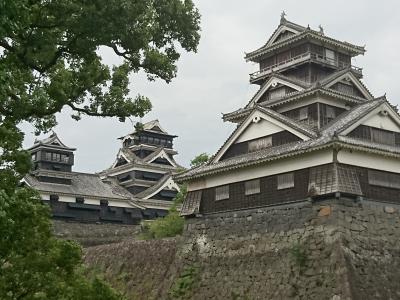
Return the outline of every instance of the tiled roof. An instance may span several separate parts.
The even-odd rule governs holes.
[[[318,32],[307,28],[305,31],[283,40],[275,43],[269,46],[265,45],[260,48],[256,50],[246,54],[245,58],[246,60],[257,61],[257,58],[265,54],[267,54],[273,51],[303,39],[310,38],[325,42],[325,43],[330,44],[337,47],[340,47],[355,54],[365,54],[365,48],[360,46],[355,45],[347,42],[343,42],[326,36]]]
[[[257,105],[256,106],[248,109],[246,116],[250,115],[253,111],[257,110],[262,112],[275,119],[281,122],[297,131],[302,133],[309,137],[316,137],[317,133],[310,127],[306,125],[293,120],[279,113],[268,108]],[[243,120],[236,128],[226,140],[216,153],[210,160],[211,163],[216,156],[217,156],[228,141],[236,134],[239,129],[241,125],[246,120]]]
[[[48,147],[63,149],[72,151],[76,150],[75,148],[71,148],[67,146],[58,138],[57,134],[53,131],[51,135],[48,137],[41,140],[35,140],[34,145],[31,147],[27,149],[29,150],[35,148],[41,145],[46,146],[50,146]]]
[[[160,189],[161,189],[164,184],[170,179],[171,179],[172,175],[171,173],[166,173],[156,184],[141,192],[135,195],[135,198],[143,199],[148,196],[156,192]]]
[[[339,143],[344,146],[353,147],[357,147],[360,149],[367,149],[396,154],[400,154],[400,149],[392,146],[378,144],[363,140],[353,138],[346,136],[341,136],[340,133],[377,107],[386,102],[386,98],[382,97],[373,100],[361,103],[343,114],[333,121],[322,128],[321,129],[318,136],[315,134],[314,138],[306,141],[302,141],[273,147],[250,153],[245,154],[214,163],[210,163],[177,175],[174,177],[178,182],[201,177],[208,175],[252,165],[259,164],[269,161],[316,150],[324,148],[336,143]]]
[[[386,101],[386,97],[381,97],[376,99],[360,104],[356,106],[350,110],[344,113],[336,119],[321,128],[322,135],[330,135],[341,132],[353,124],[374,109]]]
[[[31,175],[26,175],[25,179],[29,186],[41,192],[87,197],[92,197],[104,199],[109,199],[130,200],[132,196],[127,190],[117,184],[115,180],[109,178],[102,180],[99,175],[95,174],[72,172],[71,185],[63,184],[58,184],[39,181],[37,178]]]
[[[358,104],[367,101],[363,98],[355,96],[348,95],[335,90],[317,86],[318,87],[313,87],[300,91],[291,93],[279,99],[272,101],[265,101],[257,105],[264,107],[274,107],[283,104],[291,102],[319,93],[329,96],[344,100],[348,102]],[[247,108],[239,109],[233,112],[229,113],[223,115],[223,119],[226,121],[234,120],[248,115],[252,109],[251,107]]]

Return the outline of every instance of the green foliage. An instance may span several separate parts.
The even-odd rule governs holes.
[[[306,266],[307,260],[307,255],[303,245],[299,244],[294,244],[290,250],[290,254],[292,259],[295,263],[300,269],[301,272]]]
[[[42,204],[36,192],[25,188],[18,188],[12,194],[7,194],[4,190],[0,191],[0,289],[1,299],[109,299],[121,299],[118,294],[98,279],[88,281],[81,272],[81,248],[73,242],[56,239],[52,237],[48,207]]]
[[[174,299],[185,299],[189,297],[189,294],[198,278],[199,274],[199,267],[195,266],[188,266],[190,267],[186,267],[177,279],[171,288],[169,292],[169,295]]]
[[[187,193],[187,185],[182,185],[174,200],[174,204],[169,211],[166,217],[157,219],[153,221],[147,221],[142,224],[142,233],[140,237],[145,240],[152,239],[157,239],[176,236],[182,234],[184,227],[185,222],[184,218],[180,216],[177,208],[182,204],[185,197]]]
[[[208,154],[206,153],[201,153],[192,160],[191,159],[190,166],[193,168],[198,167],[208,162],[210,158]]]
[[[119,0],[99,1],[95,0],[81,1],[75,0],[53,1],[20,0],[16,1],[0,1],[0,294],[2,299],[121,299],[118,295],[99,279],[86,280],[81,270],[81,248],[72,242],[58,240],[52,237],[48,208],[42,204],[37,193],[27,188],[19,187],[19,182],[31,167],[30,155],[22,149],[23,133],[17,128],[22,121],[35,125],[37,134],[50,129],[56,124],[55,114],[65,107],[72,108],[74,118],[78,120],[82,114],[104,117],[118,117],[121,122],[130,117],[141,117],[151,109],[150,100],[141,95],[130,97],[129,76],[143,70],[151,81],[157,77],[169,83],[176,74],[176,63],[180,55],[176,47],[189,51],[196,51],[199,40],[199,13],[190,0]],[[107,47],[119,58],[120,64],[111,68],[102,61],[100,54]]]

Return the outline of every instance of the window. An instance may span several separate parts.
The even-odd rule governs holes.
[[[52,153],[52,160],[55,161],[61,161],[61,155],[58,153]]]
[[[334,107],[326,106],[326,117],[329,119],[334,119],[336,116]]]
[[[45,152],[45,158],[47,161],[51,161],[52,159],[52,153],[50,152]]]
[[[294,173],[288,173],[284,174],[278,175],[277,180],[277,189],[280,190],[280,189],[293,188],[294,186]]]
[[[335,52],[329,49],[325,49],[325,53],[326,59],[328,62],[328,63],[333,64],[335,63]]]
[[[377,143],[389,145],[395,145],[395,136],[394,132],[383,130],[376,128],[372,128],[371,126],[371,135],[372,141]]]
[[[84,198],[82,197],[76,197],[76,203],[78,203],[83,204],[84,202]]]
[[[260,180],[258,179],[254,180],[253,180],[245,182],[245,195],[249,195],[256,194],[260,193]]]
[[[300,109],[299,112],[299,120],[302,121],[300,120],[304,120],[308,119],[308,107],[304,107]]]
[[[369,170],[368,173],[368,178],[369,184],[379,186],[400,189],[400,175],[387,172],[378,171],[374,170]]]
[[[53,202],[57,202],[59,200],[59,196],[57,195],[50,195],[50,201]]]
[[[36,161],[37,157],[37,153],[34,153],[31,155],[32,161]]]
[[[216,188],[215,191],[215,200],[217,201],[222,200],[229,199],[229,185],[224,185],[226,186],[221,186]]]
[[[61,161],[65,163],[68,163],[69,161],[69,156],[65,154],[62,154],[61,157]]]
[[[249,142],[248,146],[249,152],[254,152],[263,149],[268,148],[272,146],[272,136],[269,136],[255,140]]]
[[[284,87],[283,87],[281,88],[280,88],[273,90],[270,91],[270,100],[273,100],[281,98],[285,96],[286,95],[286,91]]]
[[[345,94],[352,95],[354,94],[354,90],[352,85],[350,85],[343,83],[338,83],[337,86],[338,91],[343,93]]]

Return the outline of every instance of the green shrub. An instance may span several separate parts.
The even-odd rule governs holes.
[[[186,267],[177,279],[171,288],[169,292],[169,294],[172,298],[173,299],[182,299],[187,298],[188,294],[192,289],[194,284],[198,278],[199,268],[195,266],[188,266],[190,267]]]
[[[187,192],[186,186],[184,185],[180,187],[180,191],[174,199],[174,203],[168,213],[166,217],[157,219],[153,221],[147,221],[142,224],[142,233],[140,236],[141,239],[157,239],[176,236],[182,234],[185,222],[184,218],[180,216],[177,207],[182,204]]]

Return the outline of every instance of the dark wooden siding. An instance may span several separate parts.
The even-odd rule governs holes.
[[[380,142],[388,145],[400,147],[400,133],[395,132],[377,128],[369,127],[371,126],[360,125],[348,134],[348,136],[359,139],[375,142]],[[389,135],[391,138],[386,140],[380,137],[379,141],[378,141],[374,140],[373,133],[372,135],[373,131],[376,134],[380,132],[382,132],[385,136]]]
[[[292,119],[311,126],[312,127],[318,127],[318,103],[314,103],[307,106],[300,107],[295,109],[284,112],[282,114]],[[303,120],[300,120],[300,112],[303,108],[307,108],[308,112],[308,118]]]
[[[255,141],[259,139],[254,139],[247,141],[243,142],[234,144],[229,147],[224,155],[222,156],[221,161],[230,158],[240,155],[245,154],[249,152],[249,142]],[[272,139],[272,147],[281,145],[293,142],[300,141],[301,139],[295,135],[287,131],[282,131],[271,135]],[[262,138],[258,138],[260,139],[264,138],[263,136]]]
[[[320,121],[320,125],[321,127],[327,124],[336,118],[341,114],[346,111],[346,109],[321,103],[319,105]],[[329,115],[328,111],[329,109],[333,109],[334,113],[334,117],[333,118]]]
[[[366,168],[357,167],[357,170],[359,177],[360,184],[364,195],[367,199],[371,199],[377,201],[381,201],[395,203],[400,204],[400,189],[391,188],[373,185],[369,185],[368,174],[368,169]],[[391,174],[396,174],[395,172]],[[389,173],[391,172],[386,172]]]
[[[363,98],[365,98],[365,97],[356,86],[351,83],[347,84],[345,83],[339,82],[335,84],[330,88],[345,94],[352,96],[355,96]]]
[[[260,193],[246,196],[245,193],[245,181],[234,183],[229,185],[229,199],[225,200],[215,201],[215,188],[204,189],[200,209],[200,213],[208,213],[215,212],[238,209],[243,209],[274,204],[299,200],[303,199],[307,197],[308,181],[309,172],[307,168],[302,170],[294,171],[294,180],[295,184],[294,188],[291,188],[279,190],[277,188],[277,175],[260,178]]]
[[[309,184],[310,168],[294,171],[294,187],[280,190],[277,189],[277,179],[278,175],[269,176],[260,178],[260,193],[246,196],[245,193],[245,181],[229,184],[229,199],[217,201],[215,201],[215,188],[209,188],[202,191],[202,195],[200,209],[200,213],[209,213],[226,211],[230,210],[245,209],[302,200],[309,196],[308,188]],[[391,188],[369,184],[368,175],[368,169],[349,165],[341,164],[340,166],[344,168],[350,168],[355,171],[358,177],[363,196],[367,199],[376,201],[400,204],[400,189],[395,188]],[[385,172],[388,174],[393,174],[400,176],[398,173]]]
[[[106,223],[135,224],[139,224],[143,218],[142,211],[136,208],[125,208],[108,206],[107,204],[103,205],[97,205],[81,203],[72,203],[62,202],[56,199],[44,202],[50,204],[51,210],[52,218],[78,222],[99,223],[97,222]]]

